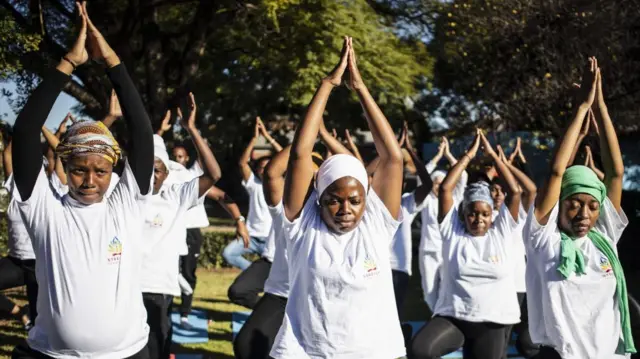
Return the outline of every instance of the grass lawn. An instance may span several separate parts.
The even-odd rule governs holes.
[[[227,289],[239,272],[231,269],[221,269],[217,270],[198,270],[198,281],[193,306],[206,312],[212,321],[209,326],[209,342],[201,344],[175,345],[173,351],[177,353],[198,353],[203,354],[204,358],[233,359],[231,323],[231,314],[235,311],[243,311],[247,309],[230,303],[227,297]],[[19,323],[4,314],[0,314],[0,358],[9,358],[13,347],[24,340],[26,334]],[[425,320],[428,314],[426,305],[422,302],[419,275],[411,277],[410,287],[405,302],[405,311],[402,320]],[[11,298],[22,305],[26,303],[25,292],[21,289],[4,292]],[[415,267],[414,273],[419,273]]]

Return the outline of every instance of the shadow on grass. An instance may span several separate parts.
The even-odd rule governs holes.
[[[203,302],[208,303],[216,304],[217,303],[222,303],[233,304],[227,299],[208,298],[197,297],[196,299]]]
[[[0,357],[11,357],[11,353],[14,347],[20,344],[25,344],[25,336],[19,331],[23,330],[21,328],[10,325],[8,321],[1,317],[0,322],[0,342],[3,346],[8,347],[8,349],[0,348]]]
[[[172,353],[177,354],[197,354],[202,355],[202,359],[234,359],[234,357],[230,355],[222,353],[209,351],[204,349],[184,347],[184,346],[177,344],[173,344],[172,349]]]

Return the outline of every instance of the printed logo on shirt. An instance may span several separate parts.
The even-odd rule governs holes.
[[[147,220],[146,222],[152,227],[161,227],[163,224],[163,220],[159,213],[151,220]]]
[[[364,276],[365,278],[372,277],[379,274],[379,270],[378,270],[376,262],[372,259],[368,257],[364,259],[364,266],[365,272]]]
[[[603,277],[605,277],[613,275],[613,270],[609,260],[606,256],[602,255],[600,257],[600,267],[603,272],[604,272]]]
[[[495,256],[489,256],[488,260],[490,260],[488,261],[495,264],[500,263],[500,258],[501,257],[493,255]]]
[[[108,248],[109,256],[107,260],[109,264],[111,264],[118,263],[120,260],[122,252],[122,244],[117,237],[114,237],[110,243],[109,242]]]

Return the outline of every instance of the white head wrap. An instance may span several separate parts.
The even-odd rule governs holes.
[[[488,183],[483,181],[473,183],[469,184],[465,189],[463,203],[465,207],[469,204],[473,202],[480,201],[488,203],[493,209],[493,200],[491,196],[490,187]]]
[[[170,162],[169,157],[164,140],[159,135],[155,134],[153,137],[154,143],[154,156],[162,161],[168,172],[170,169]]]
[[[342,154],[338,154],[332,156],[323,162],[319,169],[317,174],[316,187],[319,197],[321,197],[323,193],[332,183],[341,178],[349,176],[355,178],[364,187],[365,191],[368,191],[368,175],[364,166],[360,161],[351,155]]]
[[[437,179],[444,179],[446,176],[446,172],[441,170],[434,170],[430,175],[432,181],[434,181]]]

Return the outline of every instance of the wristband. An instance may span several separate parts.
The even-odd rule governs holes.
[[[235,220],[237,224],[239,222],[245,223],[245,217],[241,216],[240,216]]]
[[[77,67],[71,60],[70,61],[66,55],[65,55],[62,59],[67,62],[71,65],[74,71],[75,71]]]

